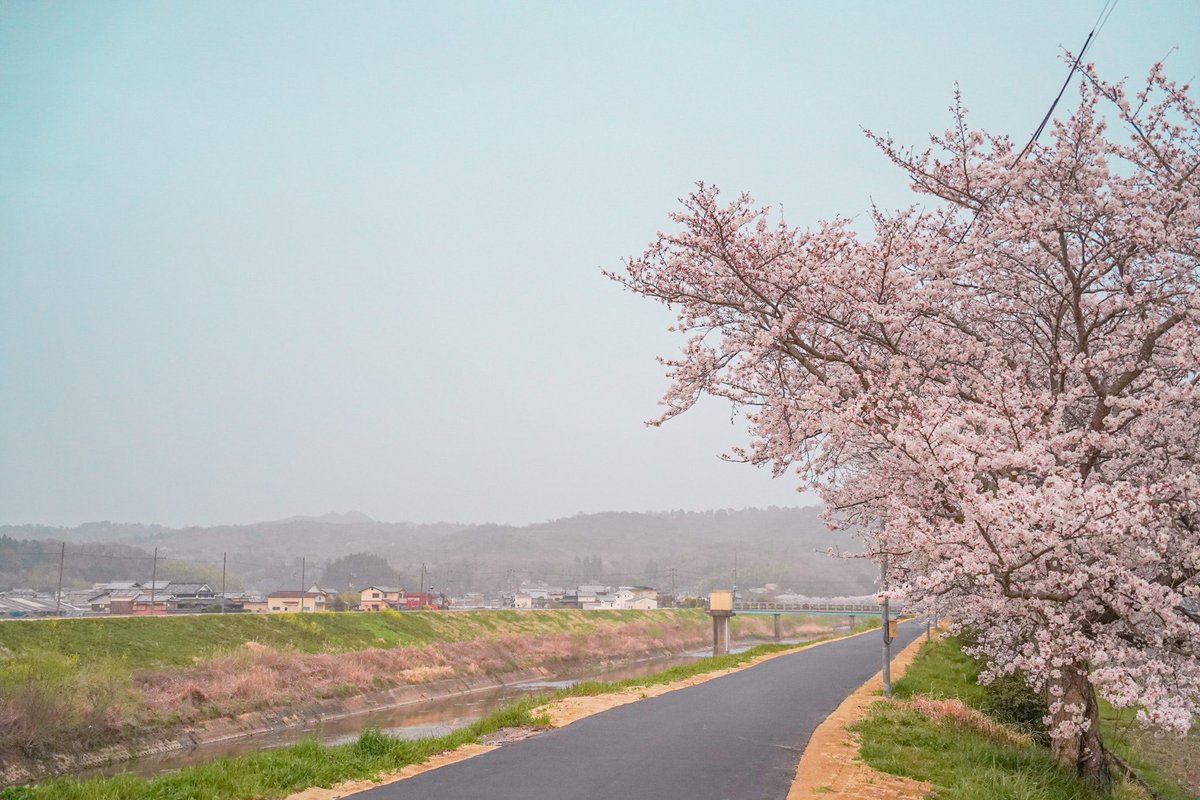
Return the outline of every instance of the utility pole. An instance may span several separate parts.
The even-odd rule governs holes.
[[[736,605],[737,599],[737,577],[738,555],[736,546],[734,552],[733,577],[733,601]]]
[[[300,590],[301,592],[305,591],[306,563],[305,557],[302,557],[302,562],[301,581]],[[301,607],[303,608],[303,603],[301,603]]]
[[[422,602],[424,599],[425,584],[426,570],[426,565],[423,561],[421,565],[420,578],[420,593],[422,597]]]
[[[889,601],[885,593],[882,605],[882,630],[883,640],[882,657],[883,661],[882,666],[883,691],[884,697],[891,697],[892,691],[890,671],[890,647],[892,640],[890,633]],[[887,580],[888,554],[884,552],[881,558],[881,588],[882,592],[887,592]]]
[[[157,554],[158,550],[157,546],[154,550],[152,571],[151,594],[151,601],[150,614],[154,613],[156,587]]]
[[[673,604],[677,604],[677,593],[676,584],[677,570],[674,566],[670,568],[671,586],[671,595]]]
[[[222,570],[221,593],[220,613],[224,614],[226,609],[226,565],[227,553],[223,552]]]
[[[58,580],[58,587],[56,595],[56,607],[55,616],[61,616],[61,603],[64,565],[65,559],[65,541],[61,543],[60,558],[60,566]]]

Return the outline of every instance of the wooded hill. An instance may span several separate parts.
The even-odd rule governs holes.
[[[828,531],[817,507],[764,509],[583,514],[533,525],[387,523],[355,512],[314,517],[297,517],[248,525],[181,528],[102,522],[71,528],[26,525],[0,527],[0,533],[13,539],[40,540],[38,547],[48,552],[50,541],[66,541],[69,555],[86,543],[101,542],[139,548],[146,555],[128,562],[129,578],[149,579],[149,553],[154,549],[176,563],[194,561],[207,577],[227,552],[230,572],[249,588],[272,589],[301,583],[301,558],[307,583],[320,580],[325,563],[357,552],[382,555],[396,571],[396,582],[409,589],[418,587],[421,563],[427,564],[426,584],[451,592],[506,590],[527,579],[567,586],[588,582],[641,584],[701,592],[715,585],[731,585],[736,552],[738,586],[748,588],[769,583],[810,595],[862,594],[874,591],[875,568],[867,561],[830,557],[825,550],[856,551],[856,542],[847,534]],[[40,561],[29,567],[45,571]]]

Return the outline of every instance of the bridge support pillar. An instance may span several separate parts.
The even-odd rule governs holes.
[[[782,614],[773,614],[773,638],[775,642],[780,642],[782,639]]]
[[[733,613],[724,613],[719,612],[711,614],[713,623],[713,656],[729,655],[729,620]]]
[[[729,618],[734,615],[734,606],[735,592],[731,590],[714,590],[710,595],[708,612],[712,618],[713,624],[713,657],[727,655],[729,651]]]

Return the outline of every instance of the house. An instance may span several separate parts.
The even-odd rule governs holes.
[[[208,583],[188,583],[171,581],[165,586],[162,592],[175,598],[176,603],[173,610],[179,612],[200,612],[207,611],[220,604],[220,599]]]
[[[216,594],[207,610],[225,613],[236,613],[249,610],[245,604],[257,601],[263,604],[262,610],[266,611],[266,600],[261,595],[253,594],[243,591],[227,591],[222,597],[221,593]]]
[[[618,588],[616,594],[617,608],[647,610],[659,608],[658,591],[652,587],[630,586],[623,586]]]
[[[310,612],[325,611],[326,597],[324,593],[292,590],[277,590],[268,594],[267,599],[268,610],[272,613],[285,612]]]
[[[57,600],[54,595],[39,595],[31,590],[14,590],[9,592],[0,593],[0,617],[45,617],[57,615],[66,615],[77,616],[82,612]]]
[[[88,599],[87,603],[92,612],[112,614],[133,614],[133,600],[143,592],[139,586],[132,588],[112,588],[103,590]]]
[[[394,607],[400,610],[435,610],[440,608],[439,602],[440,596],[430,592],[425,592],[407,593],[402,590],[400,600]]]
[[[93,589],[97,591],[138,589],[142,588],[142,583],[135,581],[111,581],[104,583],[97,583],[93,584]]]
[[[153,592],[143,591],[130,600],[131,609],[130,613],[137,615],[160,615],[167,614],[175,608],[175,597],[161,592]]]
[[[379,611],[396,607],[392,604],[400,603],[404,592],[400,588],[385,586],[369,586],[363,588],[360,593],[359,611]]]
[[[269,613],[269,605],[267,599],[262,597],[252,597],[242,601],[242,610],[251,613]]]
[[[459,609],[481,609],[486,607],[486,601],[483,593],[473,592],[466,592],[461,597],[452,599],[451,605]]]

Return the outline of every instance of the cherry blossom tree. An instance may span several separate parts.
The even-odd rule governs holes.
[[[984,680],[1018,670],[1047,697],[1053,751],[1081,776],[1105,784],[1109,774],[1097,722],[1096,692],[1118,707],[1136,707],[1142,724],[1184,732],[1200,707],[1200,479],[1200,113],[1195,102],[1157,66],[1136,90],[1103,80],[1086,65],[1077,109],[1024,154],[1009,137],[971,129],[957,100],[952,127],[921,152],[873,136],[888,158],[907,173],[921,204],[892,213],[872,211],[868,236],[844,218],[797,229],[743,195],[727,203],[704,184],[683,201],[673,232],[663,233],[614,280],[675,310],[686,344],[678,357],[665,361],[671,381],[658,424],[692,407],[703,394],[726,399],[744,411],[752,439],[729,456],[798,475],[800,486],[821,491],[831,521],[863,531],[866,555],[890,559],[889,594],[920,611],[934,608],[978,632],[977,652],[988,660]]]

